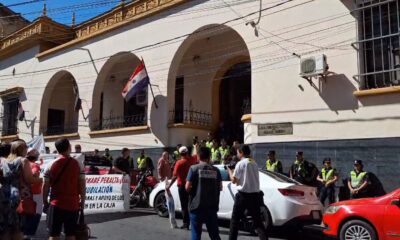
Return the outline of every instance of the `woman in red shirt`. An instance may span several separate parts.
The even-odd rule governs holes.
[[[33,199],[36,203],[36,214],[32,215],[27,215],[24,224],[24,239],[29,239],[35,235],[41,218],[43,201],[42,200],[42,184],[43,183],[40,182],[31,184],[30,188]],[[29,160],[33,175],[36,179],[40,177],[40,165],[35,162],[39,159],[39,152],[35,149],[32,148],[28,149],[27,158]]]

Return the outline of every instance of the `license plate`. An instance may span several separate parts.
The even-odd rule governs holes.
[[[317,220],[321,219],[321,215],[320,211],[312,211],[311,214],[312,214],[312,218]]]

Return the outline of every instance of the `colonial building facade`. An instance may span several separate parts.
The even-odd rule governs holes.
[[[233,0],[141,0],[130,3],[123,2],[108,12],[77,25],[67,26],[56,22],[44,15],[17,31],[0,40],[0,76],[3,106],[2,115],[2,141],[19,137],[28,140],[41,133],[49,144],[63,135],[82,147],[84,151],[107,148],[117,150],[126,147],[157,153],[164,147],[172,147],[179,143],[190,144],[192,136],[205,138],[208,132],[214,132],[230,140],[239,140],[253,146],[255,159],[262,165],[267,150],[275,149],[286,168],[293,162],[296,150],[304,151],[306,158],[322,166],[323,157],[331,157],[343,178],[348,174],[355,159],[364,160],[366,169],[377,174],[389,190],[399,187],[398,175],[400,167],[400,89],[399,0],[373,0],[261,1]],[[122,98],[121,91],[135,68],[144,59],[153,89],[144,89],[128,102]],[[324,69],[318,74],[301,76],[299,72],[317,68],[321,63]],[[25,109],[25,118],[18,120],[18,110]]]

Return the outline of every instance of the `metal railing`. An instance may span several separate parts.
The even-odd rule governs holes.
[[[212,114],[208,112],[204,111],[192,110],[184,109],[186,110],[171,110],[169,115],[169,123],[172,124],[180,123],[187,124],[191,124],[199,126],[210,127],[212,126]]]
[[[92,132],[93,131],[123,128],[128,127],[141,126],[145,126],[147,123],[147,116],[144,114],[138,114],[136,115],[126,116],[107,118],[101,119],[103,120],[98,120],[92,121],[91,128]]]
[[[367,1],[357,1],[358,8],[356,9],[359,29],[358,40],[351,45],[359,50],[360,60],[360,70],[359,74],[354,76],[359,78],[362,82],[362,89],[380,88],[400,85],[400,24],[399,20],[400,14],[400,5],[398,1],[386,0],[388,1],[372,0]]]

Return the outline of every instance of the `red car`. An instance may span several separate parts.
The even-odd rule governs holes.
[[[323,216],[324,232],[326,235],[337,238],[341,240],[348,240],[352,239],[357,240],[400,240],[400,188],[394,191],[381,197],[373,198],[368,198],[345,201],[335,203],[328,207]]]

